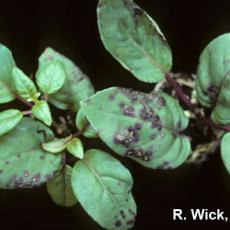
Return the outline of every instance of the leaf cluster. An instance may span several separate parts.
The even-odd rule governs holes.
[[[129,158],[150,169],[173,169],[184,163],[192,153],[190,137],[186,136],[184,131],[189,128],[189,118],[202,119],[208,117],[201,114],[201,106],[208,108],[211,114],[208,123],[221,141],[221,154],[226,167],[230,173],[230,159],[229,154],[230,136],[228,132],[230,104],[230,45],[230,34],[225,34],[212,41],[201,54],[192,95],[193,101],[184,94],[170,72],[172,68],[172,54],[169,46],[163,34],[157,24],[147,13],[131,0],[99,0],[97,11],[98,25],[101,39],[106,49],[122,66],[133,74],[138,80],[153,84],[165,84],[166,80],[176,92],[178,98],[160,90],[156,87],[152,92],[146,93],[120,87],[112,87],[95,93],[94,89],[88,77],[69,59],[51,48],[46,48],[44,52],[40,55],[38,69],[34,77],[30,77],[17,67],[10,50],[5,45],[0,45],[0,104],[7,103],[15,100],[28,106],[28,110],[24,111],[12,108],[0,112],[0,188],[7,189],[32,188],[46,183],[48,192],[55,203],[69,208],[79,202],[87,213],[100,225],[106,229],[128,229],[134,226],[137,209],[132,193],[133,180],[129,171],[119,161],[109,154],[98,149],[85,149],[80,138],[81,134],[88,138],[99,138],[113,151],[121,156]],[[53,108],[69,111],[69,116],[57,122],[54,112]],[[189,107],[187,111],[179,104],[186,101]]]

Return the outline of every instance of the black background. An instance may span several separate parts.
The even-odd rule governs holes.
[[[91,79],[96,89],[100,90],[112,86],[118,86],[129,87],[147,92],[152,89],[151,85],[140,83],[126,71],[105,51],[99,38],[96,21],[96,0],[68,1],[34,1],[1,1],[0,10],[0,41],[11,49],[17,64],[21,68],[28,74],[35,72],[37,67],[37,58],[46,46],[50,46],[74,60]],[[191,222],[172,222],[172,208],[182,208],[185,212],[192,208],[208,208],[212,210],[219,208],[224,210],[230,218],[230,177],[224,168],[218,151],[201,165],[184,165],[172,171],[148,170],[129,160],[118,158],[132,171],[135,183],[133,191],[138,207],[137,221],[134,229],[140,230],[177,228],[198,229],[212,228],[226,229],[229,224],[215,221]],[[183,71],[189,73],[195,73],[200,52],[209,41],[221,34],[230,31],[229,1],[202,0],[196,1],[149,0],[137,1],[156,21],[157,21],[165,35],[172,49],[174,57],[174,63],[173,72]],[[91,220],[79,205],[73,208],[67,209],[56,206],[51,200],[44,187],[31,190],[8,191],[0,190],[0,229],[9,230],[19,229],[70,230],[74,229],[85,230],[91,229],[96,230],[101,228]],[[89,141],[87,147],[103,147],[100,141]]]

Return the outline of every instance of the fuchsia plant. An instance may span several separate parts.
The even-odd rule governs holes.
[[[230,159],[229,155],[230,143],[230,116],[230,80],[230,34],[225,34],[215,39],[205,48],[200,57],[197,75],[186,79],[177,74],[170,73],[172,66],[172,55],[168,43],[154,20],[142,9],[131,0],[99,0],[97,11],[99,31],[104,46],[119,63],[139,80],[147,83],[156,84],[152,92],[146,93],[118,87],[112,87],[96,93],[88,77],[69,59],[50,48],[46,49],[39,58],[39,64],[34,81],[19,69],[16,65],[9,49],[3,45],[0,46],[0,103],[7,103],[16,99],[28,106],[28,110],[23,111],[13,108],[8,108],[0,113],[0,188],[7,189],[32,188],[46,183],[48,192],[56,204],[67,207],[80,203],[86,212],[100,225],[106,229],[127,229],[132,228],[135,222],[137,210],[132,193],[133,180],[130,172],[116,158],[98,149],[90,149],[86,151],[87,147],[82,144],[80,137],[82,135],[88,138],[99,138],[112,150],[119,155],[127,157],[150,169],[174,169],[185,162],[197,161],[198,157],[203,156],[215,150],[221,141],[221,154],[226,167],[230,173]],[[197,121],[203,123],[203,134],[206,135],[206,130],[210,129],[214,137],[212,142],[197,146],[191,151],[191,141],[193,137],[189,137],[184,134],[185,129],[190,130]],[[66,110],[66,117],[61,117],[57,120],[53,114],[54,107],[61,110]],[[182,91],[186,86],[189,90],[188,96]]]

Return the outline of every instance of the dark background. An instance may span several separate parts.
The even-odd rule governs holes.
[[[0,10],[0,41],[11,49],[17,64],[21,68],[28,74],[35,72],[37,67],[37,58],[47,45],[70,57],[91,79],[97,91],[112,86],[118,86],[129,87],[147,92],[152,89],[151,85],[140,83],[126,71],[105,51],[99,38],[96,21],[96,0],[68,1],[32,1],[1,1]],[[138,214],[135,229],[139,230],[176,228],[197,229],[213,228],[226,229],[229,224],[215,221],[191,222],[172,222],[172,208],[182,208],[186,213],[191,208],[208,208],[212,211],[220,207],[230,218],[230,177],[224,168],[218,152],[211,156],[207,161],[200,165],[184,165],[172,171],[149,170],[125,158],[121,161],[132,171],[135,183],[133,191],[138,207]],[[141,6],[157,21],[165,35],[172,49],[174,56],[174,63],[173,72],[183,71],[190,74],[195,72],[200,52],[209,41],[221,34],[230,31],[229,1],[202,0],[197,1],[149,0],[135,1]],[[67,209],[56,206],[51,200],[44,187],[31,190],[8,191],[0,190],[0,229],[9,230],[19,229],[70,230],[74,229],[85,230],[96,230],[101,228],[91,220],[79,205],[73,208]],[[101,142],[93,141],[89,143],[89,147],[101,146]]]

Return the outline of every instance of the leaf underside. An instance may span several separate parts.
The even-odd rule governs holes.
[[[88,120],[92,126],[97,132],[102,140],[113,150],[120,155],[129,157],[138,162],[146,167],[167,169],[176,167],[183,163],[187,158],[191,149],[189,139],[180,133],[188,126],[188,120],[178,103],[171,97],[162,92],[147,94],[122,88],[113,87],[97,93],[85,101],[81,105],[83,110],[86,115]]]
[[[78,202],[77,201],[72,190],[71,182],[72,168],[71,166],[67,165],[65,165],[65,167],[57,172],[53,178],[47,184],[47,190],[51,197],[55,203],[61,206],[68,207],[70,207],[76,204]]]
[[[226,133],[223,137],[221,141],[221,156],[224,164],[229,174],[230,172],[230,133]]]

